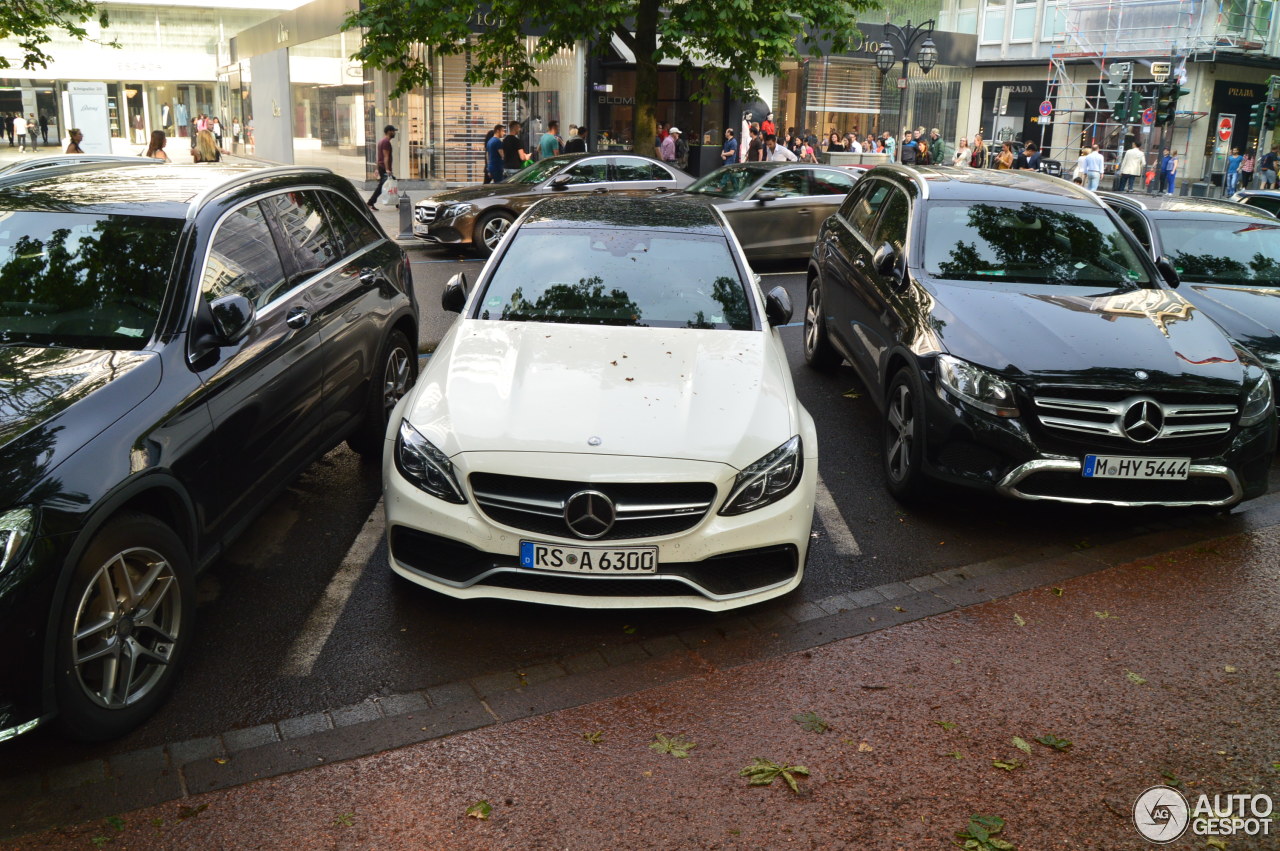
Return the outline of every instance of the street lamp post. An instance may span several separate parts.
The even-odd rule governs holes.
[[[915,58],[923,73],[928,74],[936,64],[938,57],[937,48],[932,39],[935,20],[931,19],[915,27],[909,20],[904,28],[887,22],[884,31],[884,40],[876,55],[876,64],[882,75],[888,72],[901,54],[902,72],[898,82],[900,93],[898,129],[904,127],[904,114],[907,91],[907,74],[913,51],[918,40],[923,39]],[[905,143],[904,139],[899,142],[900,146]]]

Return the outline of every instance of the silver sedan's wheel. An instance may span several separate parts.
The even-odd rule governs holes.
[[[140,546],[117,553],[98,569],[82,592],[73,624],[72,662],[76,678],[86,697],[98,706],[112,710],[127,708],[144,699],[163,679],[183,628],[181,591],[171,565],[161,553]]]
[[[74,568],[63,603],[56,653],[55,692],[60,725],[70,737],[93,742],[118,737],[138,726],[159,707],[172,686],[190,643],[195,619],[194,580],[187,549],[171,528],[153,516],[129,513],[112,518],[97,532]]]
[[[487,256],[495,250],[514,220],[510,214],[503,211],[494,211],[483,216],[476,224],[476,232],[472,242],[476,252],[482,256]]]

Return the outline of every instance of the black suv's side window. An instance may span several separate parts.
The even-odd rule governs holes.
[[[201,293],[208,302],[227,295],[242,295],[251,301],[258,311],[286,289],[286,277],[274,239],[258,204],[251,203],[233,212],[222,221],[213,237],[201,282]]]
[[[1151,242],[1146,223],[1143,217],[1137,212],[1118,206],[1112,208],[1124,223],[1133,233],[1141,245],[1150,252]]]
[[[270,196],[261,201],[267,213],[274,217],[285,237],[284,253],[291,262],[290,276],[295,283],[328,268],[341,258],[342,252],[338,238],[331,228],[316,195],[308,191],[297,191]]]
[[[861,180],[840,208],[840,215],[845,218],[852,228],[869,240],[872,236],[871,229],[881,206],[887,198],[892,187],[883,181],[867,181],[865,186]]]
[[[884,243],[890,244],[900,255],[903,251],[907,236],[910,208],[906,195],[899,190],[893,190],[884,204],[882,213],[874,237],[871,241],[872,246],[877,248]]]
[[[343,256],[350,256],[383,237],[366,218],[358,212],[349,200],[331,192],[320,192],[319,195],[329,213],[343,245]]]

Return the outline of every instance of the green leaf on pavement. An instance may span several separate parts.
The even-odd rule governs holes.
[[[1094,613],[1097,618],[1102,619],[1115,619],[1118,617],[1113,615],[1107,611],[1095,611]]]
[[[1031,745],[1023,738],[1016,736],[1012,738],[1011,743],[1020,750],[1029,755],[1032,753]]]
[[[965,754],[958,750],[945,754],[949,756],[958,761],[965,758]]]
[[[1229,665],[1224,666],[1224,670],[1226,673],[1233,674],[1238,672],[1237,666]]]
[[[105,819],[106,823],[112,828],[118,832],[122,832],[125,828],[126,824],[123,818],[113,815]]]
[[[1005,828],[1005,821],[998,816],[976,815],[970,816],[966,829],[956,833],[954,837],[965,841],[960,847],[977,851],[1016,851],[1016,846],[997,836]]]
[[[625,625],[622,629],[625,634],[633,634],[637,631],[636,627],[629,625]]]
[[[338,814],[335,818],[335,826],[351,827],[354,823],[354,813],[350,812]]]
[[[772,784],[778,777],[782,777],[786,784],[794,793],[799,794],[799,788],[795,776],[808,776],[810,772],[806,767],[781,764],[768,759],[756,757],[752,764],[740,770],[739,775],[749,778],[749,785],[756,786],[767,786]]]
[[[597,745],[601,743],[604,731],[598,730],[591,732],[582,732],[581,735],[586,742],[593,745]]]
[[[1002,769],[1006,771],[1012,771],[1022,766],[1022,764],[1019,760],[1015,759],[1004,761],[997,759],[993,759],[992,763],[994,767]]]
[[[1162,777],[1165,779],[1168,785],[1174,788],[1178,788],[1182,785],[1182,781],[1174,774],[1166,769],[1160,772]]]
[[[1022,627],[1026,625],[1027,621],[1019,614],[1015,613],[1013,616],[1013,620],[1017,626]]]
[[[1206,847],[1210,847],[1220,849],[1226,851],[1227,847],[1226,843],[1221,838],[1213,837],[1206,840]]]
[[[209,803],[203,803],[194,807],[184,806],[179,806],[177,819],[183,821],[198,816],[209,807]]]
[[[1142,685],[1147,683],[1147,680],[1143,677],[1135,672],[1127,671],[1126,674],[1126,678],[1131,682],[1137,685]]]
[[[691,750],[696,747],[696,743],[690,741],[679,735],[671,737],[658,733],[649,747],[659,753],[667,753],[677,758],[687,758]]]
[[[810,711],[798,714],[792,716],[792,720],[799,724],[806,731],[817,733],[822,733],[829,729],[829,724],[814,712]]]
[[[1072,742],[1068,740],[1060,738],[1053,734],[1045,734],[1035,739],[1036,742],[1059,751],[1065,751],[1072,746]]]
[[[465,816],[475,818],[479,820],[488,820],[492,811],[492,806],[488,801],[482,799],[468,806],[465,812]]]
[[[1065,588],[1059,587],[1052,587],[1050,590],[1053,595],[1059,597],[1063,596],[1065,592]]]
[[[958,724],[954,722],[946,721],[939,721],[935,720],[934,723],[940,726],[944,731],[949,732],[957,728]]]

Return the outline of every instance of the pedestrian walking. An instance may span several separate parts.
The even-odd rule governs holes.
[[[663,138],[658,149],[660,159],[674,166],[676,158],[676,137],[678,134],[678,128],[672,127],[667,131],[667,135]]]
[[[77,128],[72,128],[69,132],[69,142],[65,150],[66,154],[83,154],[84,152],[80,146],[80,143],[83,139],[83,133]]]
[[[971,167],[972,152],[969,147],[967,139],[961,138],[958,143],[957,149],[952,158],[952,165],[961,168],[967,168]]]
[[[1117,191],[1122,192],[1131,191],[1134,187],[1135,178],[1141,177],[1145,173],[1146,163],[1146,158],[1135,140],[1130,143],[1122,158],[1119,171],[1119,178],[1117,184]]]
[[[946,164],[949,160],[948,152],[944,141],[941,137],[939,129],[935,127],[930,130],[928,138],[928,144],[930,152],[931,162],[939,165]]]
[[[393,162],[393,150],[392,141],[395,137],[398,130],[395,126],[389,124],[384,127],[384,137],[377,142],[376,153],[376,165],[379,177],[377,184],[367,202],[367,206],[371,211],[376,210],[376,203],[387,180],[394,179]]]
[[[1174,194],[1176,186],[1176,178],[1178,166],[1177,153],[1176,149],[1170,149],[1167,156],[1162,159],[1161,168],[1165,178],[1164,184],[1166,193],[1171,195]]]
[[[1013,168],[1015,161],[1015,157],[1012,144],[1011,142],[1002,142],[1001,152],[996,156],[996,169],[1008,170]]]
[[[1240,179],[1240,188],[1245,189],[1250,188],[1255,169],[1255,158],[1256,152],[1254,148],[1247,149],[1243,158],[1239,169]]]
[[[770,134],[765,137],[766,161],[777,162],[791,162],[798,161],[796,155],[782,145],[777,144],[776,135]]]
[[[746,156],[745,161],[752,162],[763,161],[764,145],[764,141],[757,126],[753,124],[749,129],[750,139],[746,151]]]
[[[901,163],[905,165],[916,165],[919,161],[919,140],[916,139],[913,132],[909,130],[904,130],[901,152]]]
[[[684,170],[688,169],[689,147],[687,143],[683,138],[683,132],[678,128],[673,126],[669,130],[669,138],[674,137],[674,147],[675,155],[674,164],[680,169]]]
[[[1280,145],[1274,145],[1258,162],[1257,167],[1261,173],[1262,189],[1277,189],[1277,161],[1280,156]]]
[[[1243,156],[1238,148],[1233,148],[1231,155],[1227,158],[1225,188],[1225,195],[1229,198],[1235,194],[1238,190],[1239,176],[1239,169],[1243,160]]]
[[[486,175],[489,182],[499,182],[505,177],[505,167],[503,153],[503,140],[506,128],[503,124],[499,123],[494,126],[485,143],[486,155]]]
[[[218,148],[222,149],[223,145],[222,136],[223,138],[223,129],[221,124],[219,118],[215,117],[211,120],[208,128],[213,135]]]
[[[559,130],[558,120],[550,120],[548,124],[546,132],[542,135],[539,141],[539,150],[540,158],[544,159],[558,155],[561,150],[561,141],[558,134]]]
[[[7,137],[9,146],[15,146],[14,133],[14,114],[6,112],[0,125],[3,130],[4,135]]]
[[[1099,188],[1103,171],[1105,167],[1105,162],[1097,145],[1093,145],[1083,158],[1083,170],[1085,182],[1085,188],[1091,191],[1095,191]]]
[[[987,168],[989,164],[989,152],[982,137],[980,133],[974,137],[970,161],[970,167],[980,169]]]
[[[46,113],[41,112],[39,118],[38,124],[41,135],[41,144],[47,146],[48,144],[49,120]]]
[[[221,155],[228,152],[218,146],[212,131],[206,129],[198,132],[196,138],[196,143],[192,151],[192,155],[194,163],[216,163],[221,161]]]
[[[13,119],[13,127],[20,153],[25,152],[27,140],[27,120],[20,113]]]
[[[142,155],[147,158],[157,159],[166,162],[171,162],[164,149],[166,144],[167,138],[165,132],[157,129],[152,132],[148,147]]]
[[[587,144],[588,132],[586,126],[576,127],[575,132],[571,134],[571,138],[567,140],[564,146],[564,151],[566,154],[577,153],[586,153],[588,149]]]
[[[520,121],[509,121],[507,132],[502,141],[503,146],[504,170],[514,171],[523,167],[531,158],[531,154],[526,151],[523,141],[520,137],[522,126]]]
[[[731,128],[726,128],[724,132],[724,142],[722,146],[721,159],[723,164],[737,162],[739,154],[738,141],[735,137],[735,131]]]
[[[838,133],[833,129],[828,138],[826,149],[827,153],[836,152],[845,152],[845,147]]]
[[[798,158],[800,162],[815,164],[818,163],[815,149],[813,144],[810,140],[812,136],[803,140]]]
[[[891,131],[884,131],[882,135],[882,144],[883,150],[886,155],[889,162],[894,162],[896,153],[897,141]]]
[[[233,153],[237,153],[240,144],[242,140],[242,134],[243,128],[238,117],[233,117],[232,126],[231,125],[233,146],[232,149]]]

